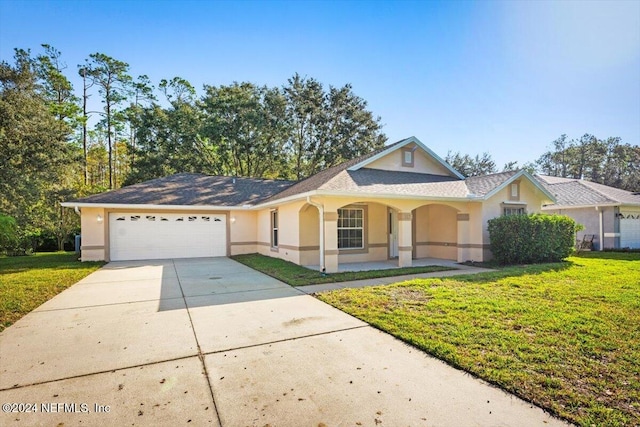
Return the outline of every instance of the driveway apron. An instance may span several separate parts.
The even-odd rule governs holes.
[[[453,368],[296,289],[227,258],[206,258],[151,261],[112,262],[52,299],[0,334],[0,402],[33,404],[37,411],[1,412],[0,425],[105,425],[318,426],[354,425],[467,426],[510,426],[567,425],[536,407]]]

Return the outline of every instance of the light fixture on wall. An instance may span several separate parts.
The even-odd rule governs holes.
[[[231,217],[230,219],[231,223],[235,223],[236,222],[236,218],[235,217]]]
[[[102,223],[103,219],[102,215],[97,215],[97,219],[96,217],[98,223]]]

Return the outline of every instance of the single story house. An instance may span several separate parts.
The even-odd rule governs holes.
[[[594,249],[600,250],[612,248],[640,248],[640,193],[628,191],[592,182],[586,180],[536,175],[536,177],[547,190],[555,196],[556,200],[554,204],[546,205],[541,209],[545,212],[560,214],[569,216],[585,227],[577,236],[580,241],[585,234],[595,236],[594,242]]]
[[[491,258],[487,220],[501,215],[540,212],[542,207],[556,202],[555,196],[536,179],[524,170],[500,173],[466,179],[415,137],[410,137],[371,153],[330,168],[298,182],[216,176],[182,173],[63,203],[81,215],[82,239],[81,260],[125,260],[191,257],[225,256],[255,252],[288,260],[300,265],[318,265],[327,272],[337,272],[339,264],[397,259],[399,266],[412,266],[412,259],[430,257],[459,261],[482,261]]]

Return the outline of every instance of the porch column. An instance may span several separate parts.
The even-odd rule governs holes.
[[[325,261],[325,268],[327,273],[333,273],[338,272],[338,252],[337,225],[338,215],[337,211],[324,211],[324,239]]]
[[[408,267],[412,266],[412,213],[410,212],[399,212],[397,216],[398,218],[398,267]]]
[[[474,259],[471,255],[470,240],[470,217],[469,213],[457,213],[457,262],[464,262]]]

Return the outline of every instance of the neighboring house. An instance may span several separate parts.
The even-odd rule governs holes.
[[[398,266],[411,266],[413,258],[431,257],[459,261],[482,261],[491,258],[487,221],[500,215],[540,212],[543,205],[556,202],[554,196],[526,171],[508,172],[466,179],[416,138],[411,137],[368,154],[323,171],[299,182],[182,174],[154,180],[64,203],[81,214],[82,240],[82,260],[122,260],[218,256],[257,252],[303,265],[319,265],[334,273],[342,263],[398,259]]]
[[[536,177],[556,198],[556,203],[542,207],[543,211],[550,213],[555,213],[569,216],[585,227],[578,235],[578,240],[582,240],[584,235],[594,235],[594,249],[601,250],[611,248],[640,248],[640,194],[584,180],[537,175]]]

